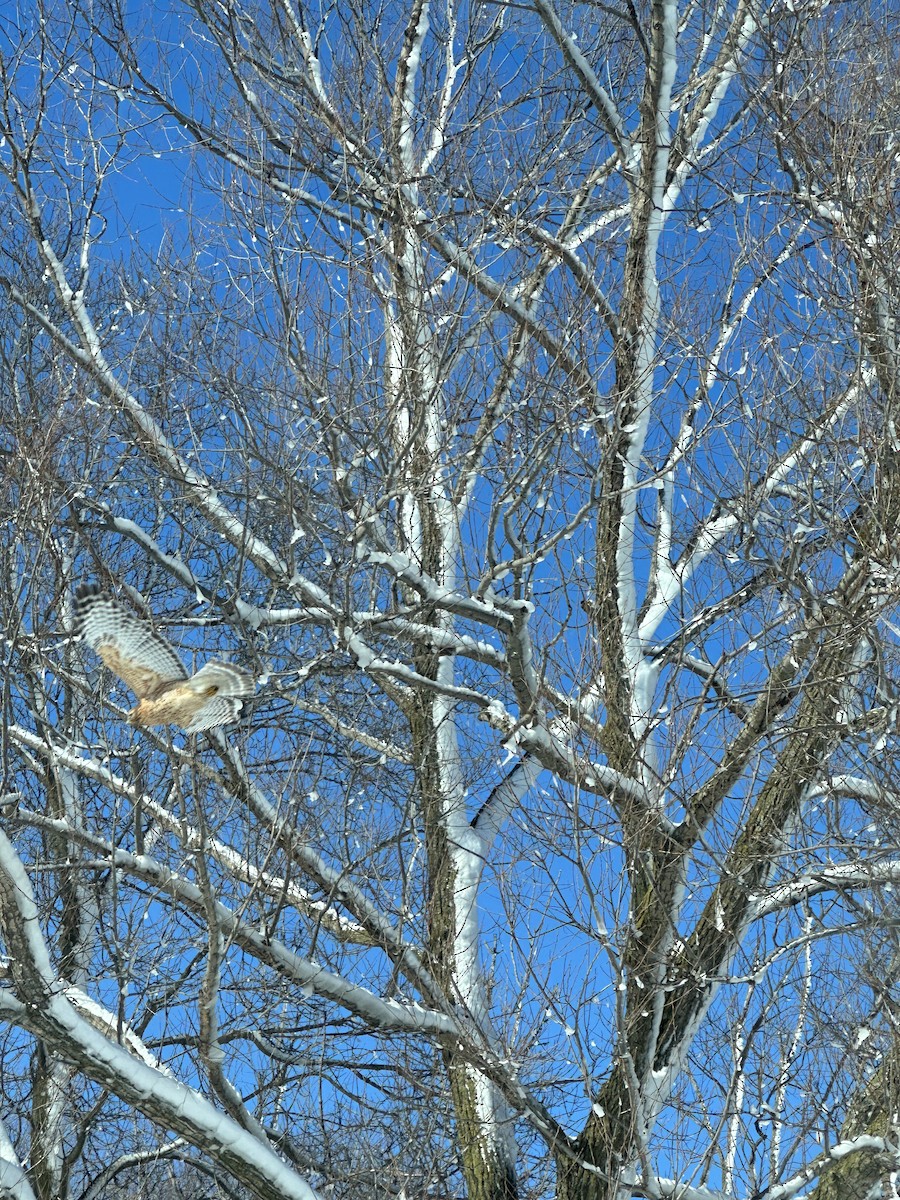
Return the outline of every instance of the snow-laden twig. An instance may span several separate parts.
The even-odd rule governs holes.
[[[449,117],[453,103],[455,83],[460,70],[467,63],[458,61],[455,56],[455,44],[457,29],[457,19],[454,2],[451,0],[446,4],[445,17],[448,27],[445,35],[444,68],[444,76],[440,91],[440,99],[426,150],[422,156],[421,169],[422,173],[428,172],[443,149],[447,133]]]
[[[222,969],[226,954],[227,943],[225,933],[219,921],[220,906],[216,902],[202,844],[192,853],[192,860],[199,883],[203,914],[207,924],[207,949],[203,977],[198,996],[198,1035],[199,1054],[212,1090],[235,1120],[262,1143],[267,1141],[266,1131],[247,1108],[240,1093],[225,1070],[225,1054],[219,1040],[219,995]]]
[[[527,223],[517,218],[516,225],[517,231],[526,233],[565,264],[571,272],[573,278],[585,296],[593,305],[602,318],[614,340],[621,336],[621,329],[615,308],[609,296],[600,286],[595,276],[581,259],[572,243],[580,240],[575,234],[564,239],[536,225]]]
[[[795,1074],[795,1060],[800,1052],[809,1015],[810,995],[814,985],[814,975],[811,935],[814,919],[808,912],[804,919],[803,981],[798,1002],[797,1014],[789,1044],[781,1057],[771,1110],[772,1123],[768,1165],[770,1178],[779,1178],[781,1174],[781,1153],[788,1088]]]
[[[653,1176],[646,1179],[639,1179],[633,1187],[633,1196],[647,1197],[647,1200],[738,1200],[732,1193],[706,1187],[691,1185],[678,1180]]]
[[[705,559],[705,555],[694,558],[682,556],[677,564],[671,557],[675,469],[686,455],[695,438],[697,415],[716,377],[722,356],[739,329],[755,297],[764,284],[793,253],[804,224],[792,237],[784,248],[747,289],[729,320],[722,323],[717,341],[704,368],[701,380],[682,419],[681,427],[659,477],[660,499],[658,507],[658,530],[648,590],[641,617],[639,636],[645,644],[653,638],[660,625],[683,595],[690,579]],[[734,525],[720,531],[719,541],[730,532]],[[705,554],[710,553],[715,543],[711,543]]]
[[[251,779],[234,747],[228,746],[222,735],[210,734],[218,744],[224,761],[234,774],[230,782],[211,770],[203,773],[210,782],[247,802],[274,840],[283,840],[290,856],[333,900],[323,902],[313,898],[296,884],[262,871],[218,839],[207,837],[207,852],[215,855],[224,867],[279,902],[290,904],[328,930],[336,939],[352,944],[383,946],[394,957],[429,998],[441,995],[416,950],[402,940],[397,930],[342,871],[329,866],[311,846],[301,840]],[[18,746],[39,752],[88,777],[93,778],[138,805],[174,836],[199,841],[199,834],[167,808],[93,758],[50,742],[18,726],[9,726],[9,734]],[[334,900],[344,904],[362,923],[351,922],[334,910]],[[56,828],[52,821],[41,814],[25,814],[35,823]],[[66,824],[57,829],[80,840],[84,835]],[[194,764],[191,758],[185,755],[182,761]]]
[[[369,750],[388,760],[409,765],[412,760],[409,750],[394,743],[386,742],[341,718],[329,704],[310,701],[300,697],[295,689],[283,686],[279,689],[297,711],[312,715],[337,732],[345,739]]]
[[[758,27],[757,9],[746,0],[741,0],[714,62],[706,73],[693,104],[683,117],[678,132],[678,156],[666,196],[666,208],[674,208],[689,173],[694,168],[700,148],[736,76]]]
[[[211,909],[221,934],[231,940],[245,952],[309,994],[317,993],[365,1021],[367,1025],[387,1030],[420,1034],[434,1038],[463,1036],[463,1030],[452,1017],[413,1002],[405,1003],[379,997],[369,989],[357,985],[290,950],[283,942],[247,923],[221,901],[214,901]],[[183,905],[200,914],[207,913],[207,900],[201,887],[147,856],[134,854],[111,847],[107,860],[99,860],[98,865],[111,865],[151,884]]]
[[[164,551],[158,541],[145,531],[143,527],[134,520],[116,515],[110,507],[92,496],[89,501],[84,501],[91,509],[101,513],[105,522],[109,529],[120,534],[134,542],[171,575],[180,581],[185,588],[196,596],[208,602],[213,599],[213,595],[198,578],[180,556],[170,554]]]
[[[561,779],[577,786],[586,793],[600,794],[616,803],[625,802],[650,810],[651,796],[642,783],[605,764],[580,758],[562,738],[565,721],[560,721],[557,732],[543,725],[513,727],[511,740],[519,750],[533,754],[545,768],[551,771]],[[502,723],[492,722],[495,728],[502,730]]]
[[[56,284],[57,292],[82,338],[80,346],[66,336],[52,319],[29,301],[17,286],[7,279],[1,280],[14,303],[34,318],[72,360],[84,368],[108,397],[119,405],[131,421],[142,445],[167,475],[182,485],[193,504],[232,545],[246,555],[263,573],[281,581],[288,578],[287,566],[264,542],[253,535],[227,508],[206,476],[188,465],[154,419],[146,411],[137,399],[121,385],[106,361],[100,346],[100,339],[89,317],[83,298],[75,296],[67,282],[63,268],[49,243],[42,239],[41,243],[49,273]],[[297,588],[305,581],[294,579]],[[310,584],[315,594],[320,591]]]

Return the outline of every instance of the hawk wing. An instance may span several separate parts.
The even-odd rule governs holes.
[[[74,632],[88,644],[111,670],[123,680],[139,699],[153,696],[162,684],[187,679],[187,674],[180,659],[168,642],[151,628],[149,624],[122,606],[96,585],[82,585],[75,592]]]
[[[245,671],[230,664],[211,661],[206,664],[187,682],[186,687],[201,697],[208,697],[192,716],[190,723],[185,725],[186,731],[192,733],[237,721],[241,714],[242,698],[253,694],[256,687],[256,679]]]
[[[189,724],[183,726],[186,732],[194,733],[237,722],[240,718],[243,705],[241,700],[233,697],[223,696],[217,696],[205,703],[194,715]]]

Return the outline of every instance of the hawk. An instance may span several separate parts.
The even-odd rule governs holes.
[[[85,641],[99,656],[107,667],[123,680],[138,698],[138,703],[128,714],[128,722],[134,726],[177,725],[192,733],[238,721],[242,706],[242,698],[254,694],[256,683],[252,675],[230,664],[211,660],[190,678],[173,647],[146,622],[121,605],[97,585],[85,584],[76,589],[74,599],[74,634]]]

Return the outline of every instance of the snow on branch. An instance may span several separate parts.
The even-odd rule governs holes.
[[[514,617],[503,609],[501,601],[491,602],[474,598],[440,584],[429,575],[408,555],[399,551],[391,553],[371,549],[361,551],[359,557],[370,565],[384,567],[394,578],[415,590],[428,602],[465,619],[481,622],[502,630],[512,629]]]
[[[96,1029],[106,1037],[118,1042],[143,1062],[170,1077],[172,1073],[151,1053],[143,1041],[118,1014],[114,1014],[81,989],[71,984],[63,984],[63,993],[80,1014]]]
[[[39,914],[27,873],[5,832],[0,828],[0,915],[10,974],[17,989],[23,991],[29,999],[49,996],[55,982],[55,975],[47,945],[41,932]]]
[[[854,381],[828,408],[822,416],[808,427],[806,433],[779,455],[755,489],[750,505],[723,509],[717,507],[685,549],[675,568],[682,587],[717,546],[738,527],[745,518],[744,510],[758,512],[764,500],[776,493],[777,489],[787,481],[798,466],[821,445],[826,434],[842,421],[862,394],[859,383]]]
[[[214,901],[212,909],[219,931],[252,956],[310,993],[315,992],[340,1005],[372,1025],[382,1028],[426,1034],[460,1036],[461,1030],[453,1018],[415,1004],[382,999],[369,990],[354,984],[290,950],[280,941],[250,925],[220,901]],[[154,886],[183,905],[202,915],[207,915],[210,900],[201,887],[144,854],[135,854],[106,844],[98,863],[104,867],[112,866]],[[38,961],[41,952],[45,957],[39,975],[46,989],[53,988],[55,977],[37,922],[36,910],[33,920],[22,917],[23,932],[36,933],[28,956],[19,955],[16,965],[24,957],[26,966]],[[32,894],[26,873],[6,840],[12,859],[8,866],[10,877],[18,879],[17,898]],[[0,871],[4,870],[3,835],[0,830]],[[74,841],[83,840],[78,829],[66,829]],[[0,889],[4,877],[0,873]]]
[[[479,1030],[453,1016],[413,1004],[383,999],[291,951],[281,942],[249,925],[223,904],[213,900],[215,920],[220,934],[306,991],[318,993],[372,1025],[394,1032],[422,1035],[452,1046],[493,1080],[544,1136],[555,1142],[565,1136],[538,1100],[517,1080],[508,1063],[489,1048]],[[204,1148],[195,1128],[202,1123],[192,1120],[193,1110],[182,1101],[188,1115],[179,1123],[163,1107],[170,1092],[156,1088],[153,1097],[148,1099],[146,1078],[134,1069],[145,1065],[120,1047],[110,1044],[101,1034],[100,1007],[84,997],[70,995],[70,985],[54,978],[48,954],[36,922],[32,929],[33,959],[44,958],[39,974],[39,994],[48,1002],[23,1004],[8,991],[0,990],[0,1015],[48,1040],[56,1051],[76,1063],[80,1070],[162,1123],[184,1134],[193,1145]],[[207,915],[211,900],[200,887],[145,855],[135,855],[57,821],[71,839],[103,848],[97,867],[113,868],[143,880],[201,914]],[[7,861],[10,873],[17,881],[17,893],[23,913],[36,912],[27,875],[8,842],[9,854],[4,856],[0,842],[0,884]],[[125,1088],[117,1074],[110,1074],[111,1065],[126,1073],[125,1062],[132,1064],[130,1077],[138,1089]],[[155,1068],[152,1075],[168,1080],[185,1095],[195,1094]],[[90,1022],[76,1013],[89,1007],[92,1011]],[[77,1037],[74,1046],[64,1039],[71,1034]],[[69,1016],[56,1001],[64,1001]],[[121,1051],[112,1064],[112,1051]],[[102,1042],[110,1051],[96,1049]],[[258,1149],[261,1142],[250,1138]]]
[[[332,204],[328,198],[281,179],[282,166],[239,151],[222,140],[216,130],[197,121],[192,115],[180,109],[146,77],[141,78],[155,100],[202,146],[290,203],[303,205],[357,232],[363,239],[371,236],[371,229],[354,210],[368,213],[380,221],[395,192],[396,182],[384,173],[384,164],[346,128],[328,96],[320,64],[309,33],[301,27],[288,0],[281,0],[307,68],[308,93],[339,146],[346,166],[329,177],[331,197],[341,197],[345,205]],[[445,223],[417,207],[409,215],[420,239],[438,253],[445,263],[491,302],[492,310],[502,311],[533,336],[557,366],[576,382],[577,389],[600,411],[605,405],[592,375],[536,315],[480,266],[474,253],[455,244],[445,233]],[[361,182],[353,183],[350,167],[358,173]]]
[[[741,0],[714,62],[702,78],[698,94],[691,107],[684,110],[674,148],[672,179],[667,190],[666,201],[667,207],[674,207],[687,177],[696,162],[703,140],[714,120],[747,52],[750,43],[759,27],[755,7],[746,0]]]
[[[214,1176],[215,1172],[201,1159],[191,1152],[190,1144],[184,1138],[176,1138],[166,1144],[128,1153],[120,1154],[94,1175],[90,1183],[80,1196],[80,1200],[99,1200],[108,1195],[111,1182],[122,1172],[145,1163],[156,1163],[174,1159],[190,1163],[194,1169]]]
[[[216,1158],[257,1196],[279,1195],[287,1200],[316,1200],[316,1192],[279,1157],[193,1089],[137,1059],[123,1047],[108,1039],[83,1018],[61,991],[39,1002],[23,1003],[5,989],[0,989],[0,1016],[39,1037],[52,1052],[74,1064],[83,1075],[129,1103],[153,1121],[178,1132],[194,1146]]]
[[[654,1177],[645,1181],[638,1181],[633,1190],[633,1195],[646,1197],[650,1200],[737,1200],[737,1198],[718,1189],[690,1185],[679,1180]]]
[[[4,1123],[0,1119],[0,1196],[7,1197],[11,1200],[38,1200],[31,1186],[28,1175],[15,1152]]]
[[[108,528],[132,540],[154,560],[200,599],[209,602],[213,599],[212,595],[181,558],[164,551],[157,540],[150,535],[134,520],[115,515],[108,505],[93,497],[82,502],[100,513]]]
[[[243,552],[265,574],[282,581],[287,577],[287,566],[264,542],[254,536],[227,508],[208,479],[188,465],[154,419],[146,412],[138,400],[119,383],[102,353],[99,337],[89,317],[82,297],[73,292],[66,281],[64,270],[49,243],[42,239],[42,248],[49,273],[56,285],[58,294],[80,334],[83,344],[79,345],[70,340],[47,314],[28,301],[24,294],[9,279],[0,279],[12,301],[34,318],[71,359],[90,373],[107,397],[116,402],[130,419],[143,445],[166,474],[184,486],[189,497],[197,508],[232,545]]]
[[[472,823],[483,845],[485,856],[497,837],[500,830],[510,814],[533,786],[541,769],[541,764],[535,757],[530,755],[524,757],[493,790],[474,818]]]
[[[768,889],[755,897],[754,917],[758,919],[793,906],[814,896],[830,891],[873,888],[880,885],[900,883],[900,859],[892,858],[882,862],[860,863],[852,862],[828,865],[816,870],[805,872],[796,878]]]
[[[375,937],[378,943],[387,949],[428,997],[438,997],[440,991],[415,949],[403,942],[398,932],[361,889],[352,883],[345,871],[331,868],[311,845],[298,837],[293,827],[284,821],[275,807],[250,776],[237,749],[227,743],[224,737],[217,730],[213,735],[224,761],[232,773],[229,791],[248,804],[257,820],[270,830],[272,838],[282,840],[289,854],[310,877],[329,895],[344,905]]]
[[[519,749],[535,756],[544,768],[551,771],[561,779],[578,787],[585,792],[599,794],[616,803],[621,801],[639,805],[649,811],[651,807],[651,795],[642,783],[606,765],[580,758],[561,738],[561,731],[567,723],[564,718],[551,723],[552,728],[542,725],[515,727],[509,740]]]
[[[614,144],[623,167],[627,169],[631,166],[632,154],[631,142],[615,102],[600,82],[599,78],[571,35],[566,32],[555,10],[548,0],[535,0],[535,7],[554,39],[560,47],[567,62],[575,73],[591,102],[598,113],[609,136]]]
[[[813,1180],[822,1174],[826,1167],[845,1158],[849,1155],[865,1151],[890,1156],[894,1161],[894,1171],[900,1166],[900,1147],[885,1138],[865,1134],[837,1143],[829,1148],[815,1163],[811,1164],[785,1183],[773,1186],[762,1194],[761,1200],[790,1200],[795,1196]]]
[[[311,917],[338,940],[350,944],[371,944],[371,938],[363,927],[339,915],[330,904],[316,899],[295,883],[275,877],[251,864],[247,858],[218,839],[206,834],[202,840],[205,848],[224,868],[255,888]],[[19,726],[10,726],[8,732],[15,744],[49,755],[54,764],[101,783],[150,815],[159,826],[178,839],[185,838],[189,844],[199,844],[199,832],[158,802],[97,760],[47,742]],[[72,837],[86,845],[85,838],[99,852],[107,853],[109,848],[72,824],[22,809],[18,814],[31,823]]]
[[[87,996],[56,977],[40,926],[37,908],[28,875],[7,835],[0,829],[0,917],[14,989],[0,989],[0,1014],[45,1041],[51,1050],[78,1067],[85,1075],[130,1102],[152,1119],[180,1132],[200,1148],[214,1149],[230,1167],[256,1194],[264,1194],[262,1184],[296,1200],[314,1200],[314,1191],[264,1145],[216,1110],[201,1096],[146,1060],[150,1055],[135,1055],[134,1050],[110,1040],[101,1026],[112,1027],[116,1020]]]
[[[341,942],[379,945],[392,955],[427,997],[437,997],[441,994],[414,947],[403,941],[397,930],[342,869],[331,868],[309,844],[301,839],[249,776],[237,750],[214,731],[209,735],[216,744],[231,778],[226,778],[214,770],[204,769],[188,756],[171,749],[177,758],[203,771],[204,777],[227,793],[248,804],[265,829],[270,830],[273,841],[282,841],[288,854],[325,893],[354,913],[360,924],[350,922],[334,911],[333,902],[318,901],[294,884],[285,892],[286,883],[251,865],[246,858],[217,839],[205,835],[204,842],[209,853],[216,855],[227,869],[236,871],[249,883],[266,891],[270,886],[276,899],[295,903]],[[8,734],[17,745],[48,757],[80,774],[97,780],[153,815],[155,820],[180,839],[186,828],[197,844],[200,840],[198,832],[192,830],[166,808],[96,760],[48,741],[19,726],[8,726]],[[82,841],[92,836],[65,823],[57,830]],[[51,818],[22,813],[36,823],[46,824]],[[104,845],[102,853],[111,851]]]
[[[423,44],[429,30],[429,0],[413,0],[396,72],[393,106],[394,133],[401,166],[406,177],[412,175],[415,169],[413,133],[416,104],[416,85],[420,67]]]
[[[298,711],[315,716],[347,740],[363,746],[388,760],[409,765],[412,760],[410,752],[406,749],[393,743],[388,743],[340,718],[331,705],[299,698],[295,684],[289,688],[283,686],[280,691]]]

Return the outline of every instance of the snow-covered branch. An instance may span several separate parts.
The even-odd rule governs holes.
[[[16,1154],[6,1129],[4,1122],[0,1119],[0,1194],[7,1196],[12,1200],[38,1200],[30,1183],[27,1172]]]
[[[105,1036],[80,1010],[86,1005],[79,995],[77,1005],[66,993],[68,987],[56,978],[47,945],[42,935],[30,880],[5,833],[0,829],[0,921],[7,950],[14,958],[11,968],[15,991],[0,988],[0,1015],[28,1030],[98,1083],[131,1102],[146,1115],[179,1132],[198,1147],[225,1158],[236,1175],[258,1196],[276,1188],[282,1195],[300,1200],[314,1200],[313,1190],[264,1145],[214,1109],[200,1095]],[[87,1010],[93,1017],[96,1006],[87,1001]]]

